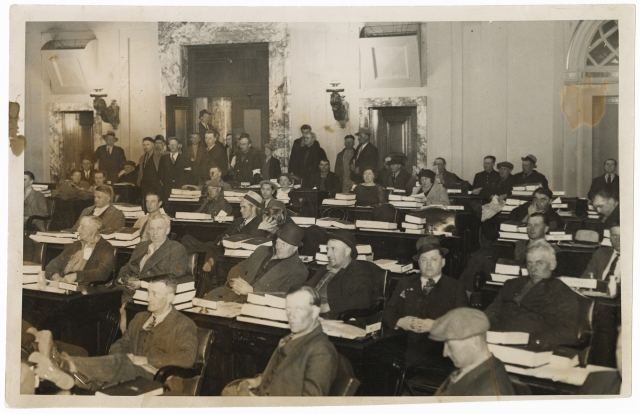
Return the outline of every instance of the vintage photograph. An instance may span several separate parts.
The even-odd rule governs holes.
[[[305,405],[433,402],[557,398],[615,398],[631,396],[631,318],[635,6],[460,8],[460,15],[423,8],[351,8],[335,19],[330,9],[143,8],[94,8],[13,6],[11,13],[9,112],[9,242],[6,400],[10,407],[128,405],[135,395],[148,406],[181,406],[172,396],[190,396],[195,405]],[[345,398],[296,400],[282,398],[245,402],[253,396]]]

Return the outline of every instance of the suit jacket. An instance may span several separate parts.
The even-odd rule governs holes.
[[[99,163],[99,167],[107,173],[107,180],[113,183],[117,182],[118,174],[122,169],[123,165],[126,160],[124,150],[120,147],[114,145],[111,154],[108,153],[106,145],[102,145],[96,150],[95,155]]]
[[[522,171],[513,175],[515,180],[513,186],[520,186],[529,184],[533,184],[540,183],[544,188],[548,189],[548,182],[545,176],[537,171],[538,170],[533,170],[529,176],[525,177]]]
[[[327,316],[328,319],[336,319],[340,313],[352,309],[367,309],[373,305],[373,300],[374,288],[373,281],[364,265],[357,261],[352,259],[348,266],[336,273],[327,286],[327,294],[330,310]],[[327,266],[325,265],[318,269],[313,276],[306,284],[314,288],[316,288],[321,279],[327,272]]]
[[[493,187],[497,187],[499,184],[501,179],[498,171],[492,170],[489,174],[484,170],[476,174],[473,181],[472,188],[475,189],[479,188],[483,188],[487,186]]]
[[[138,167],[139,167],[138,186],[150,189],[154,188],[157,191],[161,187],[159,174],[158,176],[160,160],[163,154],[154,149],[149,161],[153,160],[153,162],[149,162],[145,165],[144,161],[146,153],[140,156]]]
[[[382,319],[387,327],[395,329],[399,319],[406,316],[412,316],[424,319],[436,319],[455,308],[467,306],[467,297],[462,285],[456,280],[443,274],[432,290],[426,296],[422,290],[421,275],[417,274],[400,279],[390,300],[386,305],[382,315]],[[420,333],[408,332],[407,345],[407,364],[410,365],[423,356],[440,356],[444,344],[429,339],[429,333]]]
[[[416,179],[408,172],[403,168],[399,172],[394,181],[392,173],[390,169],[385,169],[384,173],[379,175],[379,183],[385,188],[393,187],[394,189],[405,190],[406,195],[409,195],[415,187]]]
[[[247,295],[237,295],[229,288],[228,283],[231,279],[238,278],[242,278],[254,287],[254,292],[259,293],[286,293],[289,288],[296,284],[302,283],[308,278],[308,270],[299,257],[297,253],[288,258],[284,259],[270,269],[256,281],[256,276],[265,259],[272,256],[273,248],[265,246],[260,246],[246,259],[235,266],[229,271],[226,284],[213,290],[206,296],[209,300],[231,302],[246,302]]]
[[[585,270],[581,276],[581,278],[590,278],[590,273],[593,273],[593,278],[600,280],[604,280],[603,274],[614,252],[613,247],[605,246],[601,246],[594,252]]]
[[[338,358],[337,352],[320,325],[306,335],[291,340],[281,347],[275,350],[262,375],[262,380],[257,394],[264,396],[328,396],[332,384],[337,374]]]
[[[378,171],[378,150],[370,141],[362,150],[362,151],[358,157],[358,152],[361,146],[360,144],[356,149],[353,157],[352,162],[357,169],[358,167],[358,173],[353,173],[351,178],[353,182],[359,183],[363,182],[362,174],[365,167],[369,167],[373,169],[373,171]]]
[[[338,176],[341,180],[344,175],[344,161],[343,159],[345,155],[345,149],[344,149],[338,153],[336,157],[336,161],[334,165],[334,170],[337,176]],[[351,163],[351,156],[347,162]],[[353,154],[355,155],[355,148]]]
[[[166,239],[164,243],[151,255],[145,263],[143,268],[140,270],[140,263],[142,259],[146,254],[148,250],[148,246],[152,243],[151,240],[141,241],[135,248],[128,263],[120,269],[118,278],[125,276],[134,276],[140,279],[148,279],[157,276],[167,274],[176,277],[185,275],[187,270],[188,262],[187,253],[185,247],[178,242]]]
[[[217,200],[210,200],[207,198],[202,205],[196,212],[199,213],[204,213],[212,215],[212,217],[216,216],[220,211],[225,211],[228,216],[232,214],[233,210],[228,201],[221,196],[219,196]]]
[[[538,340],[544,343],[554,345],[571,345],[576,343],[579,306],[576,294],[563,282],[554,277],[542,280],[532,287],[522,299],[519,305],[514,300],[515,296],[521,292],[530,277],[519,277],[506,282],[491,305],[484,312],[489,317],[492,331],[512,331],[529,332],[531,344]]]
[[[326,153],[317,140],[309,147],[305,146],[303,138],[298,138],[293,143],[289,160],[288,171],[303,179],[307,178],[317,170],[321,159],[326,159]]]
[[[125,221],[124,214],[119,210],[111,204],[110,204],[104,212],[100,216],[102,223],[102,229],[113,229],[117,230],[125,226]],[[86,207],[82,212],[75,225],[70,229],[75,232],[78,228],[80,224],[82,217],[92,215],[95,208],[95,206]]]
[[[449,205],[450,201],[447,191],[442,184],[438,183],[434,183],[432,187],[426,197],[426,200],[432,203],[436,204],[440,204]],[[413,187],[413,192],[410,194],[415,195],[422,194],[423,192],[421,185],[420,187]]]
[[[475,368],[468,372],[455,383],[451,383],[451,376],[449,376],[436,392],[435,396],[493,396],[516,395],[515,391],[503,363],[491,354],[490,358]]]
[[[206,124],[206,127],[200,120],[198,123],[198,133],[200,137],[200,144],[204,146],[206,146],[205,141],[205,135],[207,131],[210,131],[216,129],[210,124]]]
[[[24,200],[24,214],[25,224],[28,217],[36,215],[43,216],[48,216],[48,210],[45,196],[40,192],[33,189],[30,193]],[[44,225],[43,221],[39,220],[34,220],[34,224],[39,230],[44,231]]]
[[[209,169],[215,166],[221,169],[222,175],[226,174],[229,168],[226,153],[221,143],[216,141],[215,145],[209,150],[206,148],[199,150],[202,152],[202,156],[194,168],[200,171],[200,180],[204,182],[208,181],[210,178],[209,173]]]
[[[171,189],[179,189],[184,185],[188,183],[188,171],[184,170],[190,166],[190,160],[185,155],[178,153],[175,162],[171,159],[171,154],[166,154],[161,157],[160,163],[159,174],[163,187],[163,197],[166,201],[171,193]]]
[[[78,283],[85,284],[96,281],[105,281],[114,269],[115,265],[114,249],[109,242],[101,237],[97,242],[91,255],[87,261],[83,270],[76,272]],[[46,267],[45,271],[45,275],[49,280],[56,273],[64,277],[64,270],[68,263],[70,258],[77,252],[82,249],[82,241],[77,241],[66,246],[61,254],[51,261]]]
[[[340,177],[333,172],[329,171],[325,179],[325,190],[329,192],[330,196],[333,197],[342,190],[342,183]],[[318,190],[320,190],[321,175],[319,171],[316,171],[307,178],[303,179],[301,186],[302,189],[313,189],[314,187]]]
[[[264,176],[263,177],[261,172],[261,179],[264,180],[278,179],[281,173],[281,165],[279,160],[274,157],[271,157],[268,163],[268,177]],[[263,167],[264,165],[264,160],[263,162]]]
[[[156,368],[172,365],[188,368],[193,367],[196,357],[198,342],[196,325],[192,320],[182,314],[173,307],[163,321],[152,328],[146,334],[151,336],[145,341],[141,339],[142,328],[147,320],[151,317],[151,313],[147,311],[140,312],[134,316],[123,336],[110,347],[109,354],[115,354],[120,353],[125,354],[132,353],[137,356],[146,356],[149,364]]]
[[[555,210],[554,210],[550,204],[549,207],[543,214],[549,222],[549,230],[552,231],[560,230],[564,229],[564,222]],[[523,219],[528,216],[528,209],[532,202],[530,201],[517,207],[509,213],[509,220],[514,221],[522,222]]]
[[[508,196],[512,195],[513,187],[515,184],[515,177],[511,174],[503,181],[499,180],[495,183],[483,187],[480,193],[483,197],[486,202],[490,201],[494,195],[501,195],[505,194]]]
[[[262,155],[252,147],[249,148],[246,154],[241,151],[240,150],[236,156],[236,162],[233,170],[234,180],[238,182],[249,182],[254,183],[258,180],[254,178],[253,170],[262,168]]]
[[[604,219],[602,228],[605,229],[609,229],[615,224],[619,224],[621,223],[620,218],[620,205],[618,204],[614,210],[610,215],[610,216],[605,219]]]
[[[89,171],[89,178],[85,177],[85,171],[81,169],[82,170],[80,170],[82,174],[81,181],[84,181],[89,183],[89,185],[93,185],[95,184],[94,179],[94,175],[96,171],[95,169],[91,168]]]
[[[214,242],[214,244],[218,244],[223,238],[231,236],[238,234],[246,234],[250,235],[254,237],[266,237],[266,231],[257,229],[262,221],[260,217],[256,216],[247,224],[240,231],[239,226],[245,220],[241,217],[237,218],[232,222],[224,233],[219,236]]]
[[[613,179],[611,184],[607,183],[605,178],[606,174],[602,175],[594,178],[591,184],[590,189],[588,193],[588,197],[591,201],[596,192],[602,189],[606,189],[615,194],[619,197],[619,176],[616,174],[615,178]]]

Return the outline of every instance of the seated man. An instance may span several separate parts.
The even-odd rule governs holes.
[[[260,246],[246,259],[232,268],[227,276],[227,282],[224,286],[215,288],[204,297],[213,301],[238,302],[245,302],[248,294],[252,292],[263,293],[271,293],[276,292],[285,293],[291,286],[302,283],[308,278],[308,270],[301,260],[297,253],[304,235],[304,231],[294,223],[287,223],[277,233],[277,239],[274,243],[274,247]]]
[[[459,279],[469,296],[474,290],[474,283],[475,275],[479,272],[483,272],[486,276],[494,272],[497,260],[500,258],[498,253],[492,249],[482,249],[469,255],[468,263]],[[515,240],[514,255],[514,260],[526,266],[526,250],[529,245],[538,240],[545,240],[545,236],[549,229],[549,225],[547,221],[547,217],[540,213],[534,213],[527,219],[527,230],[528,240]]]
[[[100,218],[95,216],[83,216],[78,229],[78,241],[71,244],[66,245],[62,253],[46,265],[45,272],[45,278],[55,281],[76,282],[83,285],[92,282],[106,281],[113,270],[115,265],[114,249],[109,242],[102,238],[99,233],[102,226]]]
[[[160,217],[165,214],[162,208],[162,201],[159,195],[152,191],[148,191],[145,197],[145,203],[147,211],[147,214],[137,219],[132,228],[140,228],[140,235],[141,241],[146,241],[150,239],[149,224],[151,219]]]
[[[472,185],[473,189],[472,194],[480,194],[484,187],[497,187],[501,179],[499,172],[494,169],[496,158],[497,157],[490,155],[483,158],[483,170],[475,175]]]
[[[512,210],[509,216],[509,220],[526,223],[530,215],[536,213],[540,213],[544,215],[549,226],[550,231],[564,230],[564,223],[556,211],[552,208],[551,201],[553,195],[552,191],[546,188],[537,188],[533,194],[533,201],[530,201]]]
[[[280,230],[285,223],[294,223],[288,215],[287,217],[286,210],[279,206],[275,205],[268,207],[262,211],[262,221],[257,228],[265,232],[264,236],[275,240],[277,231]]]
[[[444,257],[449,250],[441,247],[438,238],[434,236],[428,236],[419,240],[417,244],[417,253],[413,259],[419,263],[420,273],[403,278],[398,282],[391,299],[386,305],[382,317],[386,326],[393,329],[402,329],[408,332],[406,355],[406,365],[416,367],[438,358],[442,351],[442,344],[429,340],[428,333],[433,325],[435,320],[454,308],[462,307],[467,305],[467,300],[461,285],[458,281],[441,273],[446,261]]]
[[[610,229],[610,238],[612,247],[606,246],[602,246],[595,251],[581,277],[606,281],[611,277],[616,277],[619,284],[621,277],[621,270],[622,266],[620,260],[620,225],[614,224]]]
[[[26,225],[27,221],[30,216],[48,216],[48,210],[45,197],[41,192],[37,191],[32,187],[35,177],[33,173],[29,171],[24,171],[24,196],[23,225]],[[44,223],[40,220],[34,220],[33,223],[38,230],[44,230]]]
[[[537,159],[534,155],[530,154],[525,157],[521,157],[522,163],[522,170],[520,173],[514,174],[514,186],[519,186],[535,184],[541,184],[543,188],[548,189],[548,181],[544,175],[535,170],[537,167]]]
[[[260,206],[260,210],[263,210],[268,207],[273,206],[278,206],[286,212],[286,208],[285,204],[281,201],[275,199],[276,193],[278,188],[276,184],[268,180],[264,180],[260,182],[260,189],[262,198],[262,202]]]
[[[320,311],[320,297],[316,291],[307,286],[297,285],[290,288],[286,295],[286,313],[292,333],[281,339],[263,373],[255,378],[232,381],[222,392],[222,396],[327,396],[337,374],[338,360],[337,351],[324,332],[318,319]]]
[[[592,201],[593,206],[599,214],[603,229],[609,229],[613,224],[620,223],[620,208],[617,196],[613,193],[606,189],[600,189],[594,193]]]
[[[516,278],[506,281],[494,301],[484,312],[489,318],[492,331],[510,331],[529,332],[529,344],[572,345],[577,342],[577,329],[579,308],[576,294],[565,283],[554,277],[552,273],[557,264],[555,250],[545,241],[541,240],[529,245],[526,252],[528,276]]]
[[[455,174],[451,172],[446,169],[446,160],[441,157],[437,157],[433,163],[434,171],[436,174],[436,178],[435,182],[441,183],[443,187],[447,189],[451,189],[464,188],[468,189],[470,187],[470,183],[462,179]]]
[[[209,214],[213,217],[217,216],[220,211],[224,211],[229,216],[231,216],[233,210],[230,204],[224,197],[224,187],[217,182],[211,180],[206,182],[205,187],[207,192],[207,196],[202,205],[196,212]]]
[[[480,310],[465,308],[459,308],[450,311],[435,321],[429,335],[430,339],[445,342],[443,356],[450,358],[458,369],[447,378],[436,392],[435,396],[493,396],[516,395],[508,374],[502,362],[491,354],[486,344],[486,333],[489,329],[489,320]]]
[[[77,231],[83,216],[98,216],[101,220],[103,229],[110,229],[117,230],[125,226],[125,219],[123,213],[111,204],[114,195],[112,187],[107,185],[100,185],[95,189],[94,196],[94,206],[87,207],[82,211],[78,220],[70,230],[73,232]],[[96,175],[96,180],[97,182],[98,175]]]
[[[127,183],[133,185],[137,185],[138,177],[138,173],[135,169],[136,165],[134,161],[128,160],[123,163],[123,170],[119,174],[118,183]]]
[[[69,173],[69,178],[66,180],[59,183],[56,188],[59,192],[66,193],[71,193],[75,191],[82,190],[89,190],[90,184],[86,181],[82,180],[82,172],[77,169],[72,169]]]
[[[330,197],[335,197],[335,194],[341,192],[342,188],[342,184],[340,178],[335,173],[330,171],[330,162],[326,159],[321,159],[319,162],[319,168],[311,173],[301,182],[301,188],[309,190],[314,189],[321,191],[327,191]]]
[[[40,351],[30,354],[29,361],[37,364],[35,371],[40,377],[48,379],[63,389],[71,389],[74,385],[96,391],[107,385],[130,380],[141,377],[151,380],[156,372],[164,366],[173,365],[187,368],[192,366],[195,361],[197,348],[197,330],[194,322],[173,308],[172,301],[175,295],[176,281],[169,276],[165,275],[152,279],[149,288],[149,295],[147,311],[138,313],[130,323],[130,328],[110,348],[109,355],[96,357],[73,357],[59,353],[51,341],[41,341],[38,346]]]
[[[97,170],[94,174],[94,183],[91,187],[90,185],[89,191],[94,192],[98,186],[110,184],[106,180],[106,176],[107,178],[106,172],[102,170]]]
[[[481,204],[490,203],[495,195],[498,199],[502,204],[512,193],[515,178],[511,173],[514,167],[512,163],[506,162],[501,162],[497,164],[498,168],[499,180],[495,181],[483,186],[479,193],[482,197]],[[492,241],[498,239],[499,233],[497,229],[498,223],[498,213],[491,218],[480,223],[482,233],[488,241]],[[477,213],[481,213],[481,206],[475,204]]]
[[[317,291],[321,298],[321,313],[324,319],[335,319],[344,311],[354,309],[368,309],[373,303],[373,281],[364,265],[356,260],[358,255],[355,236],[347,230],[339,230],[330,235],[327,247],[328,264],[319,268],[311,279],[306,283]]]
[[[379,182],[382,187],[387,188],[393,188],[397,190],[404,190],[406,195],[410,195],[417,181],[410,173],[405,170],[405,166],[407,158],[404,154],[395,154],[385,159],[385,163],[389,168],[379,173]]]

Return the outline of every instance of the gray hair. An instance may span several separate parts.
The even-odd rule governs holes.
[[[534,242],[530,243],[526,250],[526,256],[535,251],[539,251],[543,253],[547,258],[553,269],[557,264],[556,257],[556,253],[552,246],[545,240],[541,239]]]
[[[85,220],[89,222],[94,228],[95,226],[95,231],[98,232],[102,229],[102,223],[101,219],[97,216],[89,215],[82,217],[82,220]]]
[[[155,217],[150,220],[149,219],[149,224],[154,221],[157,220],[163,220],[164,223],[167,228],[170,229],[171,227],[171,220],[168,215],[164,214],[162,214],[158,217]]]

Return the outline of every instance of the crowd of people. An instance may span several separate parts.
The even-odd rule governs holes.
[[[96,390],[107,384],[140,377],[150,378],[165,365],[189,366],[194,363],[197,341],[195,323],[172,307],[177,278],[186,274],[188,254],[203,253],[205,258],[197,296],[214,301],[245,302],[249,293],[284,294],[291,333],[282,339],[263,373],[256,378],[236,380],[225,388],[222,395],[327,395],[337,373],[338,353],[320,325],[319,318],[338,319],[348,310],[369,309],[375,304],[379,294],[374,275],[381,270],[369,262],[358,260],[357,241],[352,231],[341,230],[329,233],[316,226],[301,228],[291,220],[292,213],[280,199],[290,197],[297,187],[337,193],[354,192],[358,205],[375,206],[387,203],[389,187],[423,199],[427,204],[450,205],[447,189],[464,189],[482,197],[482,204],[507,199],[516,185],[539,184],[531,201],[513,210],[508,218],[526,225],[528,240],[516,241],[515,259],[527,269],[529,275],[507,281],[485,312],[469,307],[477,271],[493,272],[498,256],[490,244],[498,238],[495,218],[481,222],[485,249],[471,254],[459,280],[443,273],[449,251],[441,245],[440,238],[430,235],[417,240],[415,257],[419,273],[401,278],[378,317],[387,329],[407,332],[407,348],[388,350],[405,362],[408,388],[420,382],[421,374],[450,365],[436,395],[513,395],[515,391],[502,362],[487,350],[486,331],[527,331],[531,345],[574,346],[578,340],[579,304],[573,291],[555,277],[557,247],[544,240],[549,231],[564,229],[563,219],[551,208],[553,194],[544,175],[536,170],[537,157],[530,154],[521,158],[523,171],[513,174],[514,164],[486,155],[482,170],[469,183],[447,169],[446,159],[435,158],[432,169],[422,169],[415,175],[406,170],[407,157],[403,154],[388,154],[382,167],[369,130],[361,128],[355,136],[344,136],[344,148],[337,156],[333,168],[310,126],[302,125],[302,136],[293,142],[285,174],[272,145],[265,145],[263,156],[252,146],[250,135],[229,133],[223,141],[209,121],[210,112],[202,110],[198,132],[189,136],[190,145],[183,149],[176,138],[148,137],[141,140],[144,151],[137,164],[127,160],[112,131],[104,136],[105,144],[96,150],[95,158],[83,157],[81,170],[73,170],[62,186],[93,193],[94,205],[83,210],[72,231],[78,231],[78,239],[46,266],[46,279],[84,284],[106,279],[115,268],[113,248],[100,237],[100,230],[124,228],[124,215],[113,206],[113,183],[126,182],[142,187],[145,213],[133,226],[141,229],[141,241],[135,248],[128,263],[119,269],[114,285],[123,292],[121,323],[122,338],[112,345],[109,355],[98,357],[77,356],[62,352],[46,331],[35,331],[36,350],[27,355],[37,374],[66,390],[76,386]],[[165,210],[172,189],[197,188],[204,192],[204,202],[197,211],[214,215],[233,212],[223,193],[242,183],[259,184],[259,191],[249,191],[240,201],[239,215],[217,239],[208,243],[188,235],[178,241],[170,240],[171,221]],[[604,175],[594,178],[588,196],[605,229],[610,230],[612,247],[603,246],[596,250],[583,277],[620,281],[620,238],[619,183],[616,160],[606,160]],[[221,262],[223,238],[239,234],[272,239],[273,245],[258,247],[247,259],[228,269]],[[47,215],[43,196],[32,188],[35,176],[25,171],[25,224],[29,216]],[[328,263],[311,272],[298,255],[302,246],[326,243]],[[124,308],[143,281],[149,282],[149,306],[127,324]],[[172,391],[180,392],[180,384],[174,384]],[[97,160],[100,170],[91,169]]]

